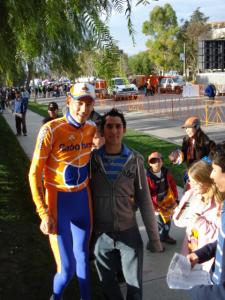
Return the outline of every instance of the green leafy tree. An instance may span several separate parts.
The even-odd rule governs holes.
[[[145,35],[150,37],[146,44],[148,50],[150,60],[154,63],[158,71],[167,71],[172,69],[179,70],[181,67],[180,57],[179,57],[181,46],[178,39],[179,28],[178,26],[176,14],[171,5],[169,4],[165,4],[164,7],[156,6],[151,12],[149,17],[149,21],[145,21],[143,24],[142,30]]]
[[[110,85],[110,79],[120,73],[120,53],[118,49],[119,48],[115,46],[113,49],[108,49],[96,51],[94,55],[94,64],[96,77],[102,78],[105,79]]]
[[[97,49],[95,48],[91,50],[85,50],[80,52],[76,62],[79,66],[79,71],[78,76],[91,76],[93,75],[99,78],[105,79],[109,82],[111,78],[117,76],[126,77],[128,73],[129,69],[128,64],[128,58],[127,54],[123,53],[123,51],[118,48],[115,44],[114,47],[110,49]]]
[[[197,8],[193,13],[190,18],[190,20],[186,20],[182,26],[181,29],[180,34],[180,38],[183,42],[185,45],[185,51],[186,67],[188,70],[192,75],[193,79],[195,79],[195,75],[197,71],[198,48],[198,41],[199,37],[205,34],[209,30],[209,26],[207,23],[209,17],[206,17],[200,10],[200,8]]]
[[[125,14],[130,34],[134,38],[134,32],[131,19],[131,0],[63,0],[20,0],[16,1],[0,0],[0,77],[12,79],[18,68],[22,68],[27,71],[27,81],[29,82],[34,73],[39,71],[40,67],[67,74],[71,73],[76,74],[76,70],[79,70],[76,60],[78,53],[85,48],[87,43],[92,42],[99,48],[113,49],[114,42],[110,34],[107,22],[111,14],[113,9]],[[135,4],[148,4],[147,0],[138,0]],[[101,20],[103,15],[106,20]],[[19,71],[18,74],[24,73]]]
[[[129,57],[128,59],[128,63],[130,72],[132,75],[143,74],[151,74],[154,68],[154,67],[149,57],[148,51],[145,51]]]

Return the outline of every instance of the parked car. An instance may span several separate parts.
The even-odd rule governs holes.
[[[135,94],[135,96],[138,92],[138,89],[136,85],[131,83],[126,83],[126,80],[120,77],[116,77],[111,79],[111,82],[109,90],[109,94],[111,94],[115,96],[117,95],[124,94],[130,95]]]
[[[186,84],[182,77],[180,76],[176,76],[178,77],[165,77],[160,80],[159,89],[160,93],[172,93],[181,94],[183,90],[183,86]]]

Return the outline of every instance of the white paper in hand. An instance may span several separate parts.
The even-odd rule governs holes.
[[[167,283],[169,288],[174,289],[190,289],[195,286],[198,285],[210,285],[212,284],[209,273],[203,270],[202,271],[201,265],[197,264],[194,268],[191,268],[191,265],[187,258],[181,254],[175,253],[170,263],[167,275]]]

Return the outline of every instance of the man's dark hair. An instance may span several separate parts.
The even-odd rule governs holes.
[[[213,164],[218,165],[220,167],[221,167],[223,174],[225,171],[225,141],[224,141],[221,143],[217,144],[214,148],[210,153],[210,159],[211,159]]]
[[[89,119],[93,121],[96,125],[97,129],[98,130],[100,131],[101,130],[101,126],[102,118],[101,114],[100,114],[93,109],[89,117]]]
[[[104,114],[102,118],[101,127],[101,132],[103,132],[105,123],[106,123],[106,120],[107,116],[115,117],[119,117],[121,119],[123,126],[124,129],[126,129],[126,121],[123,113],[115,108],[112,108],[112,109]]]

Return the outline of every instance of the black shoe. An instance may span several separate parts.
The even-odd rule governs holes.
[[[27,136],[27,133],[22,134],[25,136]]]
[[[166,237],[162,239],[161,238],[161,242],[167,243],[172,245],[176,244],[176,240],[169,236]]]
[[[14,135],[18,136],[21,136],[21,133],[17,133]]]

